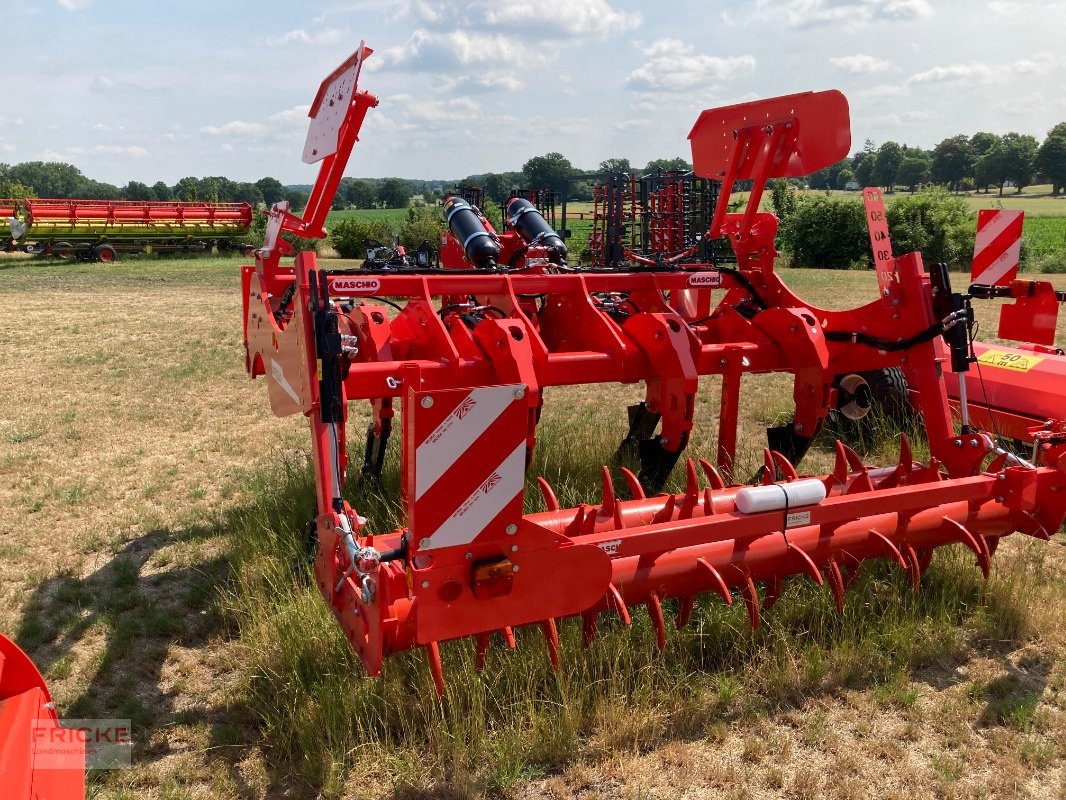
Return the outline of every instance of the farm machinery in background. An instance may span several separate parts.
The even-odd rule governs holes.
[[[253,223],[253,210],[249,203],[166,202],[36,199],[0,200],[0,220],[8,230],[0,240],[1,250],[89,261],[113,262],[120,252],[160,252],[238,249],[250,254],[252,248],[247,244]]]
[[[276,204],[255,264],[242,269],[246,366],[251,377],[264,376],[275,415],[304,414],[310,425],[317,502],[314,571],[317,585],[368,673],[377,676],[390,653],[423,648],[439,693],[446,691],[439,643],[473,636],[480,667],[493,636],[514,647],[516,626],[538,626],[553,666],[559,659],[558,620],[579,617],[587,643],[606,613],[629,623],[637,606],[646,608],[662,649],[668,611],[683,627],[701,593],[744,604],[753,627],[780,596],[784,579],[798,575],[830,588],[839,609],[863,562],[883,558],[899,564],[917,590],[935,548],[957,544],[969,549],[984,575],[1001,539],[1016,532],[1047,540],[1066,516],[1066,425],[1059,420],[1037,433],[1031,462],[1006,451],[988,431],[952,416],[944,374],[967,374],[973,318],[940,264],[927,271],[919,254],[890,255],[878,263],[879,297],[859,309],[830,312],[800,300],[774,272],[776,217],[757,211],[768,178],[806,175],[844,158],[850,147],[849,105],[838,91],[806,93],[704,111],[690,132],[695,176],[721,183],[704,239],[728,241],[736,267],[683,259],[631,257],[617,265],[586,267],[570,263],[565,242],[527,199],[508,202],[504,230],[497,232],[469,202],[453,196],[443,206],[450,227],[439,268],[329,269],[305,252],[283,265],[293,250],[279,234],[320,238],[332,198],[365,116],[378,100],[358,87],[360,68],[372,50],[363,46],[324,81],[313,103],[304,161],[321,164],[310,202],[300,218]],[[548,482],[536,479],[544,511],[524,513],[526,475],[548,386],[644,383],[646,399],[632,412],[625,441],[640,469],[604,470],[600,497],[575,507],[562,507]],[[917,390],[932,458],[920,463],[903,435],[897,462],[876,468],[838,441],[831,474],[804,477],[795,466],[840,398],[837,376],[860,371],[902,366]],[[735,457],[743,375],[790,373],[795,411],[791,424],[769,429],[763,468],[748,486]],[[391,533],[372,533],[353,473],[378,476],[394,427],[400,440],[404,525]],[[717,447],[686,456],[702,376],[721,378]],[[362,465],[349,463],[349,402],[371,404]],[[752,182],[747,207],[728,214],[727,200],[736,181]],[[682,474],[680,492],[663,492],[676,465]],[[884,225],[874,228],[875,243],[886,252]]]

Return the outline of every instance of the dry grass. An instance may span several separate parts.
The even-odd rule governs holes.
[[[0,406],[0,629],[15,634],[44,670],[64,715],[130,716],[138,732],[133,770],[92,776],[98,797],[161,797],[460,796],[490,794],[525,797],[822,796],[1066,797],[1066,669],[1062,666],[1066,561],[1060,548],[1006,542],[987,590],[961,558],[937,556],[926,595],[911,599],[887,570],[871,575],[867,593],[838,621],[824,595],[797,583],[757,637],[745,632],[741,614],[704,602],[692,633],[672,634],[667,657],[652,660],[648,625],[639,619],[633,633],[608,630],[590,656],[580,656],[575,631],[564,626],[567,665],[559,679],[549,676],[534,637],[524,642],[530,655],[494,660],[495,681],[456,678],[451,710],[434,704],[420,660],[401,657],[381,683],[360,678],[316,594],[275,558],[295,541],[280,520],[302,518],[304,425],[270,416],[263,386],[246,381],[240,339],[238,261],[144,259],[110,267],[0,261],[0,290],[8,312]],[[622,433],[601,426],[603,403],[616,410],[641,393],[633,386],[620,391],[559,389],[548,392],[538,463],[572,503],[594,495],[598,469]],[[753,468],[765,427],[788,415],[788,381],[773,376],[750,381],[753,403],[740,431]],[[839,308],[873,298],[871,275],[793,271],[787,277],[804,297]],[[692,451],[707,452],[713,443],[714,381],[700,394]],[[220,590],[277,579],[271,614],[249,614],[239,600],[262,595]],[[246,555],[234,576],[234,541],[260,548],[264,562],[250,572]],[[471,656],[456,646],[445,655],[456,673]],[[983,330],[994,330],[994,303],[979,306]],[[821,448],[804,467],[821,471],[831,460]],[[270,465],[296,459],[289,476],[270,474]]]

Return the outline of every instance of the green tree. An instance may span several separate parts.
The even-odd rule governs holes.
[[[173,193],[176,199],[183,202],[193,202],[199,200],[199,181],[193,177],[187,177],[178,181],[173,190]]]
[[[885,188],[891,192],[896,182],[896,176],[900,165],[904,158],[903,147],[894,141],[888,141],[881,145],[876,154],[871,178],[874,184]]]
[[[485,175],[483,187],[485,191],[486,197],[500,203],[505,200],[513,188],[506,176],[500,173],[489,173]]]
[[[1037,151],[1036,166],[1042,176],[1052,184],[1052,195],[1057,196],[1066,184],[1066,123],[1062,123],[1055,128],[1062,128],[1063,133],[1056,133],[1054,128]]]
[[[1033,136],[1011,132],[1002,137],[984,156],[990,159],[990,167],[994,182],[999,184],[999,193],[1002,197],[1005,181],[1013,181],[1018,193],[1031,182],[1035,171],[1038,143]]]
[[[976,159],[976,155],[970,138],[963,134],[943,139],[932,151],[931,176],[934,182],[945,185],[956,190],[964,179],[972,177]]]
[[[551,189],[558,194],[564,193],[574,171],[572,164],[566,157],[557,152],[551,152],[544,155],[531,158],[523,165],[522,170],[527,180],[528,187],[536,189]]]
[[[284,199],[288,201],[290,205],[290,213],[298,213],[302,211],[306,205],[309,199],[309,193],[297,190],[287,191]]]
[[[872,140],[866,139],[862,150],[853,156],[851,168],[854,172],[856,181],[863,187],[867,187],[873,184],[873,174],[877,150]]]
[[[843,168],[837,174],[835,184],[835,188],[840,189],[845,189],[848,183],[855,181],[855,176],[853,172],[850,168]]]
[[[986,154],[999,141],[1000,137],[994,133],[986,132],[977,132],[970,139],[970,143],[976,158]]]
[[[836,269],[865,268],[871,260],[865,210],[862,203],[855,199],[823,194],[809,194],[800,199],[795,210],[781,226],[779,237],[781,249],[789,255],[793,266]]]
[[[664,172],[676,171],[677,172],[688,172],[692,170],[692,164],[680,156],[674,158],[663,158],[650,160],[644,170],[645,173]]]
[[[262,194],[264,203],[269,207],[281,200],[285,198],[285,190],[283,185],[277,179],[270,177],[264,177],[256,182],[256,186]]]
[[[598,171],[605,173],[628,173],[633,171],[629,159],[618,157],[605,159],[598,164]]]
[[[171,189],[164,181],[159,181],[151,187],[157,200],[162,201],[170,201],[174,199],[173,191]]]
[[[87,188],[89,181],[76,166],[60,162],[47,162],[35,161],[14,165],[8,171],[8,180],[30,186],[36,193],[39,198],[80,198],[90,196]]]
[[[907,186],[912,193],[916,191],[918,185],[929,180],[932,167],[932,159],[928,153],[917,149],[911,149],[906,152],[896,174],[896,183]]]
[[[153,201],[157,199],[155,192],[152,188],[143,183],[135,181],[130,181],[122,190],[122,197],[127,200],[140,201]]]
[[[31,199],[37,196],[32,187],[13,181],[0,179],[0,198],[17,200],[30,198]]]
[[[402,208],[407,206],[411,195],[407,188],[402,180],[395,178],[387,178],[380,185],[378,196],[380,201],[385,208]]]
[[[357,179],[350,182],[345,188],[346,198],[351,205],[358,209],[367,209],[372,208],[377,200],[377,189],[371,181],[364,179]]]
[[[926,264],[942,262],[954,267],[967,264],[973,252],[976,228],[973,214],[963,198],[953,195],[944,187],[935,186],[924,189],[913,195],[895,198],[888,204],[887,217],[896,253],[921,252]]]

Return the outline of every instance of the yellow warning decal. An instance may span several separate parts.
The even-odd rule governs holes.
[[[1034,368],[1043,358],[1035,355],[1014,353],[990,349],[981,354],[977,359],[980,364],[988,366],[1001,368],[1021,372],[1027,372]]]

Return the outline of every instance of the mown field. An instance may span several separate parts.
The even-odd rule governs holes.
[[[578,625],[563,623],[563,669],[551,674],[539,635],[520,633],[518,652],[494,651],[484,675],[474,673],[469,642],[444,648],[450,694],[438,704],[421,656],[407,654],[391,660],[381,681],[364,678],[299,562],[299,533],[310,513],[306,431],[302,420],[272,417],[263,385],[244,376],[237,259],[141,259],[107,267],[0,259],[0,292],[8,311],[0,405],[0,630],[15,637],[44,670],[64,717],[130,717],[136,731],[133,769],[91,774],[91,796],[102,798],[506,798],[841,797],[1066,798],[1066,541],[1060,535],[1051,546],[1014,536],[1001,547],[987,585],[964,552],[938,552],[919,595],[887,564],[865,574],[839,617],[827,592],[796,579],[758,633],[749,632],[743,609],[704,597],[689,629],[669,632],[667,651],[657,656],[646,614],[636,613],[632,631],[607,622],[593,648],[582,650]],[[639,387],[559,388],[548,393],[533,472],[548,476],[566,504],[598,498],[599,465],[610,462],[623,431],[623,406],[641,396]],[[741,465],[755,469],[765,429],[789,414],[790,382],[772,375],[745,383]],[[828,307],[851,307],[873,298],[877,287],[869,273],[785,270],[786,279],[801,295]],[[718,384],[710,379],[701,387],[690,454],[713,453]],[[380,526],[395,511],[396,455],[393,451],[379,495],[353,488],[353,501]],[[815,473],[831,466],[830,439],[823,436],[803,467]],[[895,459],[891,436],[867,442],[870,461]],[[981,330],[994,330],[996,302],[980,305]],[[355,408],[351,428],[358,431],[365,409]],[[1066,343],[1066,320],[1060,318],[1059,345]]]

